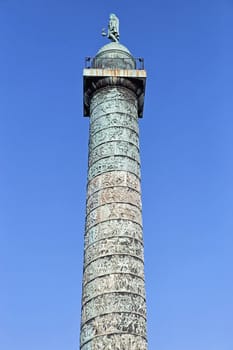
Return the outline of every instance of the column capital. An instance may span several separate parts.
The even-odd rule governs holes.
[[[127,88],[131,90],[136,94],[138,102],[138,117],[142,118],[143,114],[144,100],[146,80],[146,71],[143,69],[113,69],[91,68],[85,68],[83,71],[83,76],[84,98],[83,104],[84,106],[84,116],[89,116],[90,112],[90,101],[92,96],[95,91],[101,88],[115,86],[122,86]]]

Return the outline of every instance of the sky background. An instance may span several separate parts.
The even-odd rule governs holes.
[[[133,55],[144,57],[148,76],[145,102],[144,117],[140,122],[144,230],[149,350],[233,350],[233,218],[233,103],[233,0],[120,0],[116,1],[94,0],[85,1],[69,0],[0,0],[0,261],[0,348],[6,350],[77,350],[79,342],[86,176],[87,172],[88,119],[83,117],[82,94],[82,72],[85,56],[94,56],[98,49],[109,41],[100,35],[102,27],[107,27],[109,13],[114,12],[120,17],[121,43],[127,46]]]

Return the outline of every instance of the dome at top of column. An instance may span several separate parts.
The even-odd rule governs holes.
[[[126,47],[118,42],[111,42],[105,45],[101,48],[100,49],[97,53],[97,55],[101,54],[105,54],[108,55],[113,51],[118,51],[127,55],[131,56],[131,54],[127,47]]]
[[[112,42],[105,45],[97,52],[97,53],[93,62],[93,68],[112,69],[135,69],[135,60],[128,49],[123,45],[118,42]]]

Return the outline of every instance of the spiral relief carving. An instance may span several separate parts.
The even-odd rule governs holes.
[[[98,146],[91,151],[89,155],[89,166],[90,166],[95,162],[101,159],[101,158],[110,157],[115,155],[122,156],[127,156],[127,157],[137,161],[138,163],[140,162],[139,151],[138,147],[137,147],[129,142],[123,141],[112,141],[110,142],[104,143]]]
[[[92,179],[88,184],[88,190],[87,197],[100,190],[100,189],[104,189],[110,187],[125,186],[126,188],[130,188],[135,190],[139,193],[141,189],[140,185],[140,181],[138,177],[131,173],[123,171],[112,171],[114,172],[110,172],[104,173]]]
[[[96,147],[104,143],[106,143],[112,141],[121,141],[130,142],[136,146],[137,147],[139,147],[139,140],[138,135],[136,130],[131,129],[128,127],[114,126],[116,127],[110,127],[99,131],[94,134],[91,138],[89,144],[89,150],[91,151]]]
[[[131,115],[137,117],[137,100],[135,94],[127,89],[121,90],[117,88],[110,89],[103,89],[95,94],[94,94],[92,98],[90,108],[91,120],[93,123],[96,119],[105,114],[118,112],[119,113],[126,113]]]
[[[146,333],[146,315],[142,226],[140,172],[139,138],[138,121],[138,103],[135,93],[124,87],[112,86],[108,88],[101,88],[93,94],[90,106],[90,126],[87,199],[86,210],[85,245],[83,283],[81,335],[80,341],[82,350],[147,350]]]
[[[95,338],[91,341],[85,344],[84,345],[81,349],[84,350],[137,350],[146,350],[147,348],[147,341],[143,338],[139,336],[130,335],[128,334],[121,335],[115,334],[111,334],[113,335],[106,335],[101,337]]]
[[[90,300],[90,301],[83,305],[82,314],[82,324],[93,318],[103,314],[122,312],[132,313],[140,315],[143,317],[145,317],[146,310],[145,301],[141,296],[132,294],[120,293],[111,293],[107,294],[103,294],[95,298]]]
[[[114,292],[125,292],[132,293],[140,295],[145,299],[145,289],[144,284],[145,284],[143,279],[135,275],[124,273],[116,273],[102,276],[95,279],[86,284],[83,294],[83,303],[103,293],[103,290],[105,293]]]
[[[97,241],[108,238],[109,237],[115,237],[120,236],[134,238],[142,242],[142,226],[136,223],[129,220],[117,219],[113,220],[111,220],[100,223],[86,231],[85,238],[85,247],[87,247]]]
[[[124,113],[114,112],[116,113],[106,114],[108,115],[105,114],[100,117],[96,120],[95,121],[91,121],[90,128],[90,137],[94,137],[92,136],[99,131],[103,130],[110,127],[128,127],[128,128],[133,130],[138,134],[139,132],[138,127],[138,123],[137,118],[131,115]]]
[[[140,177],[140,166],[138,162],[130,158],[123,156],[112,156],[110,157],[104,158],[97,161],[91,166],[90,166],[88,174],[88,180],[92,180],[95,177],[102,173],[116,170],[117,171],[122,170],[135,174],[139,179]]]
[[[93,261],[89,264],[88,264],[84,270],[84,285],[95,278],[105,275],[119,273],[123,273],[135,275],[143,279],[144,279],[144,267],[143,260],[127,255],[111,255],[109,256],[103,257]]]
[[[96,242],[90,246],[85,250],[85,264],[86,264],[93,260],[93,256],[95,258],[104,256],[108,255],[121,254],[126,254],[138,257],[139,258],[143,259],[143,246],[141,242],[132,238],[126,237],[113,237],[102,240]]]
[[[140,193],[130,188],[125,187],[121,187],[117,186],[119,187],[110,187],[99,191],[90,196],[89,197],[87,201],[87,213],[88,213],[95,208],[101,205],[107,204],[110,203],[127,203],[132,204],[136,206],[140,209],[141,209],[141,197]]]
[[[103,221],[105,221],[113,219],[124,219],[131,220],[139,224],[142,224],[141,211],[139,208],[133,205],[126,203],[109,203],[111,204],[106,204],[99,207],[91,211],[87,214],[86,221],[86,228],[87,230],[91,227]]]
[[[99,316],[91,320],[83,326],[81,333],[81,341],[84,343],[88,342],[91,338],[100,336],[106,334],[120,334],[129,333],[143,337],[146,337],[145,327],[145,323],[146,323],[144,318],[137,314],[127,313],[116,313],[114,314],[110,314]]]

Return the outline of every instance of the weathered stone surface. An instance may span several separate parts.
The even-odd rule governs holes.
[[[140,277],[144,280],[144,265],[143,260],[127,255],[111,255],[113,256],[108,256],[92,261],[84,270],[84,287],[90,281],[98,277],[111,274],[119,273],[123,273],[130,274]]]
[[[138,162],[130,158],[122,156],[112,156],[110,157],[101,159],[93,164],[89,169],[88,176],[88,180],[91,180],[96,176],[102,173],[117,170],[117,171],[122,170],[129,172],[134,174],[140,178],[140,166]]]
[[[111,187],[124,186],[128,188],[133,189],[139,192],[141,191],[140,182],[139,178],[133,174],[128,172],[122,171],[112,171],[114,172],[110,172],[104,173],[92,179],[88,184],[88,189],[87,198],[95,192],[109,187]]]
[[[91,122],[95,121],[95,120],[103,115],[111,113],[118,113],[129,114],[133,116],[137,119],[138,112],[137,109],[138,105],[136,95],[130,90],[124,87],[111,87],[110,89],[108,88],[99,89],[93,96],[91,102],[90,108]]]
[[[112,141],[110,142],[104,143],[98,146],[91,151],[89,155],[89,166],[90,166],[95,162],[101,159],[102,158],[113,156],[126,156],[135,160],[139,163],[140,162],[139,151],[138,147],[137,147],[133,144],[129,142],[123,141]]]
[[[145,294],[144,279],[137,276],[125,273],[117,273],[113,274],[105,275],[101,277],[97,277],[96,279],[92,280],[88,283],[86,285],[83,292],[83,303],[84,303],[93,298],[103,293],[103,290],[105,293],[114,292],[125,292],[132,293],[140,295],[145,299]]]
[[[147,348],[147,343],[146,339],[142,337],[129,334],[110,334],[112,335],[107,335],[99,337],[94,338],[93,341],[91,341],[85,344],[84,345],[84,346],[80,348],[83,350],[146,350]]]
[[[90,107],[90,128],[88,181],[86,211],[85,244],[83,286],[81,337],[81,350],[146,350],[146,312],[144,278],[144,265],[142,227],[140,175],[139,137],[138,124],[138,102],[135,94],[124,87],[114,86],[108,88],[100,88],[92,96]]]
[[[103,294],[96,297],[92,299],[83,305],[82,312],[82,325],[89,320],[100,315],[105,314],[121,312],[134,313],[146,317],[146,312],[145,299],[138,295],[130,293],[111,293],[107,294]]]
[[[100,223],[97,225],[87,230],[86,229],[85,240],[85,247],[87,247],[97,241],[111,237],[125,237],[134,238],[142,242],[142,227],[141,225],[129,220],[117,219],[113,219],[115,220],[111,220]]]
[[[137,240],[127,237],[114,237],[110,238],[106,238],[108,239],[98,241],[90,246],[85,250],[85,265],[89,263],[94,259],[105,256],[109,255],[120,254],[126,254],[138,257],[139,258],[143,259],[143,246],[141,242]]]
[[[95,122],[96,120],[104,115],[108,114],[119,113],[124,114],[128,114],[135,117],[136,119],[137,112],[137,108],[136,103],[133,99],[128,101],[124,100],[112,100],[112,102],[109,98],[108,100],[98,104],[93,107],[93,111],[91,113],[91,123]],[[91,109],[92,111],[93,100],[92,98],[92,102]]]
[[[131,115],[124,113],[114,112],[116,113],[111,113],[111,115],[107,114],[108,115],[105,114],[100,117],[96,120],[95,121],[91,121],[90,128],[90,134],[91,138],[96,132],[103,130],[110,127],[126,127],[133,130],[138,134],[139,134],[138,123],[137,118]]]
[[[136,206],[141,209],[141,197],[140,193],[132,189],[125,186],[121,187],[117,186],[119,187],[110,187],[96,192],[88,198],[87,203],[87,213],[99,206],[110,203],[127,203],[132,204]]]
[[[139,224],[142,224],[141,211],[139,208],[131,204],[125,203],[109,203],[111,204],[106,204],[101,206],[94,209],[88,214],[87,213],[86,222],[86,229],[88,229],[95,225],[100,223],[101,222],[113,219],[122,219],[131,220]]]
[[[130,142],[137,147],[139,147],[139,138],[137,133],[136,130],[131,129],[127,127],[120,127],[116,126],[114,127],[110,127],[99,131],[94,134],[90,140],[89,145],[89,150],[91,151],[96,147],[104,143],[112,141],[119,141]]]
[[[114,314],[108,314],[99,316],[91,320],[84,325],[81,332],[81,341],[84,343],[88,342],[91,338],[103,335],[107,333],[108,335],[115,334],[127,334],[127,333],[141,336],[145,338],[147,333],[145,331],[146,327],[146,323],[145,318],[137,314],[129,313],[116,313]]]

